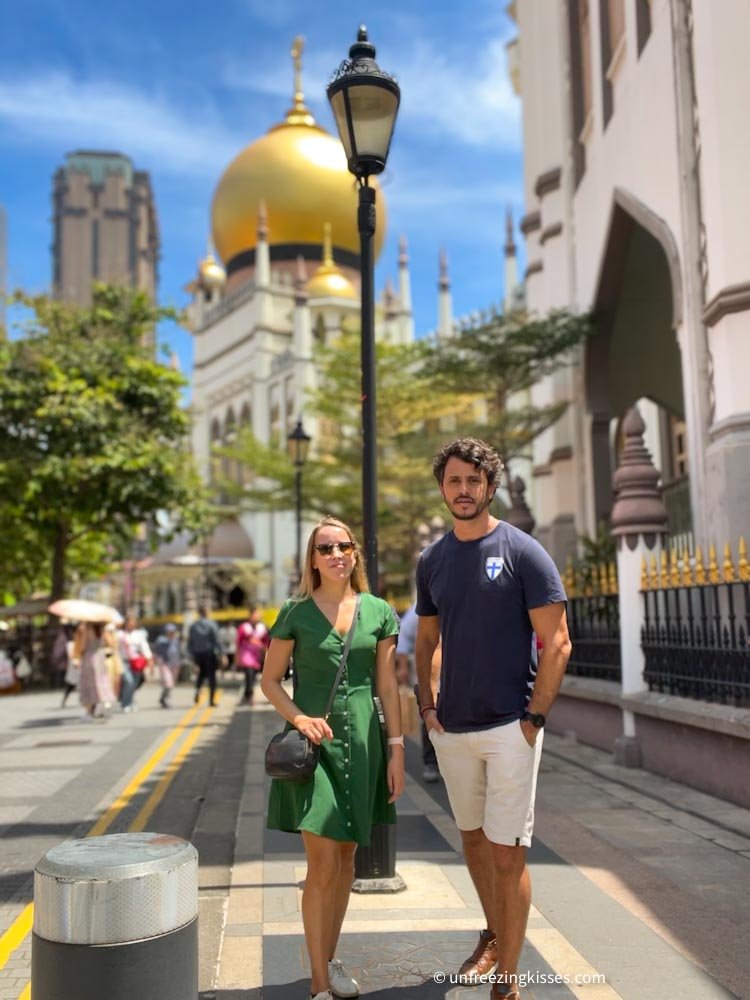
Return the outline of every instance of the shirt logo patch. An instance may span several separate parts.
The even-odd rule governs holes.
[[[502,557],[492,556],[494,557],[487,557],[485,565],[485,571],[487,576],[490,581],[493,581],[499,577],[504,568],[504,558]]]

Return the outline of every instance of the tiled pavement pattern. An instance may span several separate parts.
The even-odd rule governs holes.
[[[536,841],[530,853],[535,898],[520,968],[537,974],[595,972],[606,974],[607,985],[534,984],[523,992],[524,1000],[642,1000],[750,998],[750,960],[745,942],[750,906],[746,889],[750,858],[750,813],[643,772],[616,768],[608,755],[547,736],[537,807]],[[192,838],[200,853],[201,987],[204,1000],[306,1000],[309,974],[298,905],[305,868],[298,837],[264,831],[267,785],[262,769],[263,748],[278,723],[268,705],[234,711],[236,695],[227,691],[213,723],[201,737],[148,827]],[[159,695],[154,685],[141,692],[142,711],[101,724],[81,724],[76,708],[60,713],[52,693],[0,700],[0,891],[0,933],[28,900],[33,862],[54,842],[83,832],[124,786],[191,702],[189,690],[178,690],[179,708],[168,714],[148,707]],[[356,972],[367,1000],[485,1000],[490,990],[435,983],[434,972],[451,973],[472,947],[482,921],[441,785],[422,785],[419,747],[407,741],[407,792],[399,804],[398,867],[409,888],[396,896],[352,896],[339,954]],[[25,944],[0,973],[0,1000],[16,1000],[28,979],[29,955]],[[155,782],[151,780],[110,831],[125,830]]]

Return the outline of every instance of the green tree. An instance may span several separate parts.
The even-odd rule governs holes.
[[[483,438],[496,448],[509,468],[514,458],[526,454],[534,438],[558,421],[568,407],[568,400],[544,406],[535,406],[523,400],[522,394],[536,383],[576,359],[576,350],[592,330],[589,317],[558,309],[544,316],[533,317],[519,311],[497,316],[489,322],[466,329],[454,338],[432,343],[426,361],[427,372],[435,378],[442,391],[457,394],[472,394],[486,403],[486,414],[477,419],[467,412],[461,416],[461,432]]]
[[[425,450],[425,423],[439,413],[449,416],[466,403],[446,394],[439,396],[424,368],[425,344],[395,345],[377,343],[378,516],[380,563],[389,580],[406,588],[415,544],[415,526],[441,510],[441,503],[431,471],[430,453]],[[361,537],[362,523],[361,477],[361,376],[359,332],[344,331],[337,340],[317,350],[318,387],[305,404],[305,412],[317,417],[319,430],[304,470],[303,507],[306,517],[316,517],[330,512],[348,522]],[[224,485],[239,505],[256,510],[295,509],[295,470],[286,453],[284,440],[265,446],[246,431],[233,446],[218,451],[251,471],[251,481],[242,487]]]
[[[143,292],[100,285],[95,290],[91,307],[82,308],[54,301],[46,296],[29,297],[19,293],[15,299],[29,311],[19,338],[0,345],[0,524],[11,518],[16,526],[20,560],[26,559],[36,573],[43,559],[47,562],[52,599],[64,595],[73,553],[80,569],[97,564],[101,568],[127,546],[137,525],[151,523],[158,509],[171,512],[174,529],[204,533],[208,509],[200,481],[188,454],[188,418],[179,400],[184,381],[182,375],[157,362],[147,344],[158,321],[177,318],[172,311],[153,306]]]

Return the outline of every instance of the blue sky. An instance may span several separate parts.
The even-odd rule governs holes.
[[[303,81],[306,101],[322,126],[335,131],[325,96],[325,84],[355,38],[359,22],[367,25],[382,68],[398,77],[403,100],[384,184],[390,219],[386,245],[378,264],[378,290],[389,273],[395,276],[399,233],[408,237],[417,333],[433,329],[437,320],[436,288],[439,247],[447,248],[456,315],[487,307],[502,298],[505,207],[511,204],[517,220],[523,210],[520,103],[510,88],[504,45],[516,32],[500,0],[383,0],[370,6],[295,0],[223,0],[197,8],[170,0],[111,0],[106,6],[80,0],[38,0],[30,5],[2,4],[0,18],[3,58],[0,68],[0,199],[8,218],[8,288],[45,291],[51,282],[51,179],[67,152],[78,148],[113,149],[129,154],[137,168],[151,172],[161,232],[160,297],[163,304],[186,305],[184,289],[206,247],[212,193],[223,171],[237,152],[282,118],[292,94],[291,40],[298,33],[306,38]],[[164,337],[177,352],[184,372],[191,372],[191,337],[174,328]]]

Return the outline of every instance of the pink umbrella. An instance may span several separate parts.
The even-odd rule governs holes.
[[[50,605],[47,609],[51,614],[74,621],[97,623],[112,623],[121,624],[123,620],[122,616],[115,608],[105,604],[82,599],[61,599]]]

